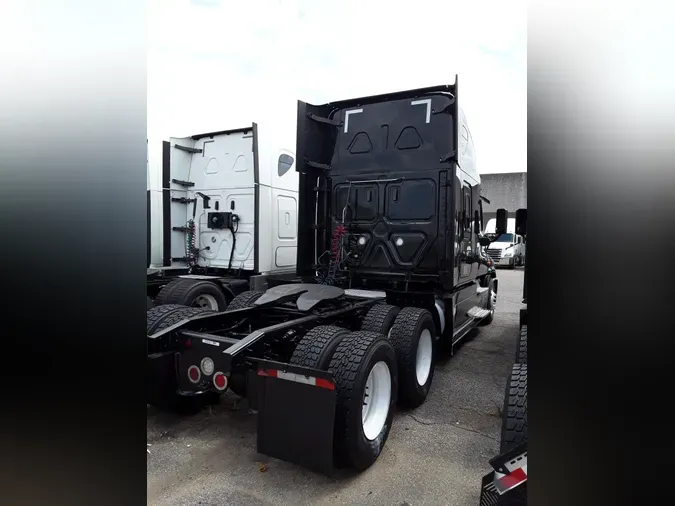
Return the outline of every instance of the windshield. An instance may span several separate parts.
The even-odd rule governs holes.
[[[501,234],[492,242],[506,242],[511,243],[515,242],[514,238],[514,234]]]

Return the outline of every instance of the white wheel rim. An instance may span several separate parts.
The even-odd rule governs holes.
[[[218,303],[214,296],[207,294],[203,294],[194,299],[193,306],[209,309],[217,312],[219,308]]]
[[[377,438],[382,431],[387,419],[389,413],[391,398],[391,375],[388,365],[383,361],[375,363],[368,376],[364,392],[362,410],[362,425],[364,434],[367,439],[372,441]]]
[[[421,386],[425,385],[428,379],[430,373],[432,362],[432,354],[433,346],[431,333],[428,329],[424,329],[421,334],[418,343],[416,358],[416,375],[418,384]]]

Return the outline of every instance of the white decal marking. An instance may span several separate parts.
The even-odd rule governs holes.
[[[288,372],[277,371],[277,378],[312,385],[316,385],[316,378],[312,377],[308,377],[298,374]]]
[[[220,344],[217,342],[206,339],[202,339],[202,341],[204,344],[208,344],[214,346],[219,347]]]
[[[354,110],[350,110],[345,112],[344,133],[348,133],[348,127],[349,117],[351,114],[355,114],[362,113],[364,109],[356,109]]]
[[[431,109],[431,99],[425,99],[421,100],[416,100],[411,102],[412,107],[413,106],[418,105],[426,105],[426,123],[430,123]]]

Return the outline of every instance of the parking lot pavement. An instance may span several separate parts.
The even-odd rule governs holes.
[[[397,413],[387,443],[377,462],[369,469],[358,475],[348,473],[328,478],[287,463],[258,454],[255,449],[255,417],[248,413],[246,402],[231,394],[224,395],[220,403],[209,411],[190,417],[181,418],[159,413],[148,407],[147,456],[148,504],[162,506],[194,505],[215,506],[341,505],[378,506],[478,506],[481,477],[489,471],[488,460],[497,454],[505,383],[514,358],[518,325],[518,311],[521,307],[523,270],[498,270],[499,288],[497,311],[493,323],[476,331],[461,344],[452,358],[439,360],[430,392],[425,404],[413,411]]]

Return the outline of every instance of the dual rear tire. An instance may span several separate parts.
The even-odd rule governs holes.
[[[363,330],[354,332],[335,326],[319,326],[311,330],[300,340],[290,360],[291,364],[328,371],[332,374],[336,387],[336,408],[334,432],[334,456],[336,465],[363,470],[369,467],[378,457],[388,437],[392,422],[397,399],[398,385],[396,353],[392,344],[382,333]]]
[[[223,290],[215,283],[211,281],[185,278],[178,278],[173,280],[163,287],[158,294],[155,300],[156,305],[176,304],[181,305],[201,308],[219,312],[225,311],[228,307],[227,298]]]
[[[290,362],[296,365],[328,371],[332,374],[336,384],[337,400],[334,438],[335,460],[337,465],[363,470],[370,466],[378,457],[387,439],[392,424],[395,405],[413,409],[423,403],[429,391],[433,377],[435,325],[433,318],[427,310],[410,307],[401,309],[383,303],[372,307],[362,322],[360,331],[354,332],[335,326],[319,326],[308,332],[297,344]]]

